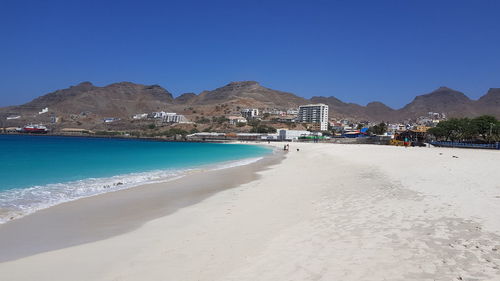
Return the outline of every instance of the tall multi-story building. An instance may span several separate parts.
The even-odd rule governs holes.
[[[317,124],[319,124],[319,128],[322,132],[328,130],[328,105],[324,104],[311,104],[309,105],[304,105],[299,107],[299,112],[297,118],[298,122]]]

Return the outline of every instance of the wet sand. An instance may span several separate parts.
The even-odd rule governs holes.
[[[282,153],[277,152],[258,161],[247,165],[211,171],[197,171],[179,179],[162,183],[150,184],[103,194],[57,205],[16,220],[0,225],[0,262],[17,259],[39,253],[104,239],[138,228],[146,222],[159,217],[171,214],[180,209],[196,203],[220,191],[252,181],[258,178],[256,172],[281,161]]]

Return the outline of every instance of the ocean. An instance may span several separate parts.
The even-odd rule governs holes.
[[[272,151],[268,148],[250,145],[176,142],[162,142],[143,140],[100,138],[81,138],[48,136],[0,135],[0,223],[52,206],[81,198],[132,187],[148,183],[162,182],[181,177],[195,170],[220,169],[254,162]]]

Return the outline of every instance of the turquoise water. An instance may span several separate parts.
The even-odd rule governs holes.
[[[256,146],[229,144],[161,142],[121,139],[77,138],[43,136],[28,136],[0,135],[0,223],[2,213],[17,216],[59,203],[114,190],[126,188],[145,183],[163,181],[183,175],[187,170],[213,165],[235,165],[242,164],[249,159],[254,160],[270,152],[268,148]]]

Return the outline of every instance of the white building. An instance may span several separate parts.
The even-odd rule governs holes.
[[[259,114],[259,110],[257,109],[244,109],[241,111],[241,115],[248,120],[257,117]]]
[[[244,117],[240,116],[230,116],[228,117],[227,117],[229,121],[230,124],[233,125],[237,125],[239,123],[247,123],[247,121]]]
[[[267,113],[271,114],[269,115],[274,115],[281,116],[286,115],[286,112],[278,109],[271,109],[273,110],[269,110]]]
[[[163,118],[163,122],[170,123],[186,123],[187,121],[187,120],[184,115],[182,115],[174,113],[166,113],[164,117]]]
[[[328,105],[322,104],[312,104],[310,105],[304,105],[299,107],[299,112],[297,118],[298,122],[311,123],[319,123],[320,125],[319,127],[322,132],[328,130]]]
[[[116,118],[112,117],[114,118],[104,118],[103,121],[105,123],[111,123],[117,121],[121,120],[119,119],[121,118]]]
[[[163,111],[159,112],[152,112],[150,115],[151,118],[160,119],[161,117],[161,119],[165,118],[165,117],[167,113]]]
[[[277,133],[275,133],[273,134],[262,135],[261,137],[261,140],[265,141],[274,140],[279,140],[279,134]]]
[[[133,119],[138,120],[142,119],[146,119],[148,115],[147,113],[143,113],[141,114],[135,114],[133,117]]]
[[[313,133],[309,131],[299,130],[292,130],[280,129],[282,130],[278,130],[278,139],[284,141],[284,140],[291,141],[296,140],[300,137],[313,135],[311,134]]]
[[[168,123],[188,123],[188,121],[184,115],[181,115],[176,113],[172,113],[161,111],[159,112],[153,112],[148,116],[151,118],[158,119],[162,119],[163,122]]]

